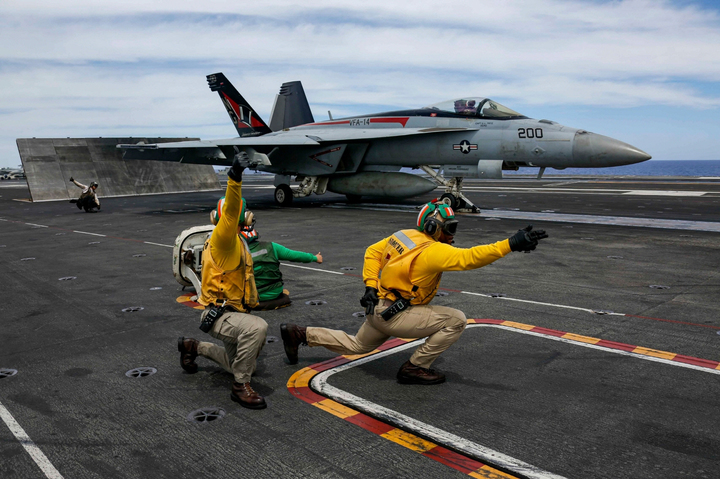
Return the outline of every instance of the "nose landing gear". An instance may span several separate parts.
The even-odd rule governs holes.
[[[480,209],[461,193],[463,177],[454,177],[450,180],[446,179],[436,171],[429,166],[420,166],[420,168],[433,178],[436,183],[446,188],[446,192],[440,198],[452,208],[461,211],[469,211],[473,213],[478,213]]]

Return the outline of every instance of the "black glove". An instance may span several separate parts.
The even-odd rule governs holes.
[[[69,180],[71,182],[75,181],[74,180],[72,176]]]
[[[544,230],[540,230],[532,231],[533,226],[530,225],[525,228],[518,231],[516,234],[509,238],[509,244],[512,251],[521,251],[528,252],[535,249],[538,244],[539,240],[549,237]]]
[[[378,289],[371,287],[367,287],[363,296],[360,300],[360,304],[365,307],[366,316],[374,314],[374,310],[375,306],[379,303],[379,299],[377,295]]]
[[[242,175],[245,168],[241,163],[239,159],[236,156],[231,167],[227,174],[229,178],[237,182],[242,182]]]

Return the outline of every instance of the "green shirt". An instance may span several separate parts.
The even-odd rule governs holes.
[[[283,286],[282,275],[279,268],[279,261],[286,261],[308,263],[317,261],[317,257],[313,254],[291,250],[279,244],[271,242],[253,241],[248,244],[253,260],[253,266],[256,285],[259,295],[259,301],[266,301],[274,299],[281,295],[283,290]]]

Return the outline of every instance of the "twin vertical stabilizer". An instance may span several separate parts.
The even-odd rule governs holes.
[[[217,91],[228,113],[240,136],[242,137],[263,135],[272,131],[242,96],[228,80],[223,73],[217,73],[206,76],[211,91]]]
[[[272,110],[270,122],[270,127],[273,131],[277,131],[296,126],[315,122],[309,106],[304,90],[300,81],[284,83],[281,87]]]

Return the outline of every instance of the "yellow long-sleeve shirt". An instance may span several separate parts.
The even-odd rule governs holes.
[[[507,255],[511,251],[508,239],[486,245],[480,245],[470,248],[457,248],[447,244],[435,241],[428,235],[412,230],[403,230],[368,247],[366,251],[363,272],[363,279],[366,286],[378,289],[380,298],[387,296],[387,290],[394,289],[407,293],[408,283],[418,288],[417,300],[412,303],[425,304],[431,300],[430,294],[436,290],[443,271],[461,271],[479,268]],[[410,263],[401,269],[410,276],[406,278],[395,277],[401,270],[395,269],[392,274],[381,275],[383,265],[399,251],[397,244],[403,249],[399,256],[408,255]],[[410,249],[403,242],[409,237],[413,245]],[[420,251],[413,256],[412,250]],[[416,250],[415,244],[419,245]]]
[[[226,190],[224,207],[221,213],[220,219],[210,238],[210,248],[213,259],[219,267],[225,270],[233,270],[239,266],[242,256],[244,247],[237,233],[242,196],[241,191],[242,183],[228,178],[228,182]]]
[[[202,284],[202,293],[197,302],[206,306],[227,300],[228,304],[238,311],[246,311],[258,303],[258,295],[254,279],[252,259],[244,242],[237,233],[242,198],[241,191],[241,182],[237,182],[229,178],[225,196],[224,206],[219,221],[210,238],[206,243],[203,255]]]

